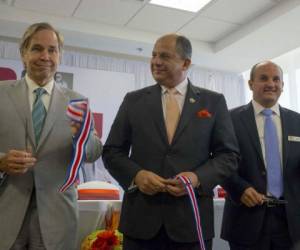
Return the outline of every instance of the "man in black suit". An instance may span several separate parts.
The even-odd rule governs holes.
[[[200,249],[197,240],[197,233],[191,205],[183,184],[173,177],[180,175],[188,176],[197,194],[197,200],[200,210],[203,233],[207,250],[212,249],[212,239],[214,235],[213,222],[213,188],[237,168],[238,154],[238,148],[231,121],[223,95],[194,86],[187,78],[187,72],[191,62],[192,47],[190,42],[187,38],[174,34],[170,34],[159,38],[155,44],[152,54],[151,65],[152,74],[157,84],[134,92],[128,93],[125,97],[113,124],[108,138],[105,145],[103,157],[105,166],[125,190],[120,223],[120,229],[124,236],[124,250],[183,249]]]
[[[240,149],[241,157],[238,172],[225,181],[223,185],[228,193],[224,210],[221,237],[228,241],[232,250],[283,250],[292,249],[292,245],[296,245],[300,238],[300,200],[299,196],[300,186],[300,114],[282,107],[277,102],[282,92],[284,83],[282,69],[277,65],[269,61],[265,61],[254,65],[250,74],[249,86],[253,93],[253,100],[249,104],[237,108],[231,111],[232,118]],[[274,152],[268,157],[271,142],[265,143],[268,136],[266,125],[267,119],[263,113],[265,109],[271,110],[271,117],[275,127],[275,137],[277,139],[278,161]],[[273,158],[279,167],[278,180],[274,183],[276,169],[272,167],[269,158]]]

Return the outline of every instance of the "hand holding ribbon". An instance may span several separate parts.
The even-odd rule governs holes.
[[[197,233],[199,241],[200,246],[200,250],[205,250],[205,245],[202,233],[201,223],[199,210],[196,198],[194,191],[194,188],[199,187],[200,183],[196,174],[192,172],[183,172],[179,174],[174,178],[170,179],[165,179],[152,172],[145,170],[140,170],[136,176],[134,181],[140,191],[146,194],[150,195],[154,195],[160,192],[167,192],[172,195],[177,197],[182,196],[188,194],[191,203],[195,221]]]
[[[73,151],[71,163],[68,167],[67,176],[66,180],[62,187],[60,188],[60,192],[63,192],[71,186],[76,180],[80,167],[83,162],[85,158],[85,146],[89,136],[92,126],[92,116],[91,112],[89,108],[89,104],[87,99],[82,99],[78,100],[71,100],[68,106],[67,111],[67,115],[71,120],[71,127],[72,133],[74,137],[73,142]]]
[[[197,175],[193,172],[182,172],[175,177],[176,178],[168,179],[168,181],[166,187],[166,191],[172,195],[177,197],[182,196],[187,194],[187,192],[186,188],[184,184],[178,177],[179,176],[184,176],[188,178],[193,188],[195,188],[199,186],[199,181]]]
[[[145,194],[150,195],[154,195],[160,192],[165,192],[165,188],[167,183],[169,181],[161,177],[153,172],[146,170],[140,170],[137,174],[134,180],[134,182],[140,191]]]
[[[82,125],[83,120],[87,110],[87,102],[83,101],[72,101],[68,106],[67,111],[67,115],[70,119],[71,133],[72,131],[73,136],[76,136],[78,133]]]

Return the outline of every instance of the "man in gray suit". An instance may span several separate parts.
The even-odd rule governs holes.
[[[53,78],[59,62],[63,44],[62,37],[52,26],[46,23],[38,23],[30,26],[24,34],[20,46],[20,53],[27,73],[22,80],[1,82],[0,87],[0,173],[2,178],[0,188],[0,250],[46,250],[75,250],[78,217],[76,189],[72,186],[62,194],[59,190],[65,180],[68,166],[71,160],[72,150],[72,137],[76,135],[80,124],[72,124],[66,116],[67,105],[70,100],[83,97],[72,90],[59,87],[55,82]],[[102,148],[100,140],[92,130],[86,145],[86,161],[94,161],[100,156]],[[39,102],[46,115],[42,115],[42,111],[32,116],[37,102]],[[39,101],[37,95],[38,90],[43,93]],[[38,129],[37,122],[42,125]]]
[[[238,146],[234,135],[233,128],[223,95],[193,85],[187,78],[187,72],[191,63],[192,46],[189,40],[182,36],[173,34],[164,36],[157,40],[152,53],[151,66],[152,73],[157,84],[134,92],[128,93],[125,98],[114,121],[108,138],[104,147],[103,156],[105,166],[125,190],[119,229],[124,233],[124,250],[182,249],[189,250],[199,249],[195,222],[191,205],[183,184],[173,177],[181,175],[189,178],[196,193],[197,201],[199,205],[204,239],[207,250],[212,249],[212,239],[214,235],[213,220],[213,188],[236,169],[238,157]]]

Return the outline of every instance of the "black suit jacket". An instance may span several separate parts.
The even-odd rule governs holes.
[[[188,196],[177,198],[166,193],[162,193],[152,196],[144,194],[138,190],[131,192],[126,191],[132,182],[137,172],[143,169],[149,170],[165,178],[171,178],[182,171],[195,171],[201,183],[201,187],[198,191],[198,202],[200,209],[204,238],[209,239],[213,237],[213,188],[237,168],[238,149],[231,121],[223,95],[196,87],[189,83],[186,97],[179,123],[171,146],[168,142],[164,121],[161,98],[161,88],[158,84],[130,93],[126,95],[113,124],[104,148],[103,157],[105,166],[125,190],[120,223],[120,230],[127,235],[135,238],[148,239],[154,236],[163,224],[170,237],[177,241],[190,242],[197,240],[197,233],[190,203]],[[205,109],[211,113],[211,117],[202,117],[196,113]]]
[[[263,225],[263,220],[266,210],[266,206],[258,206],[249,208],[241,204],[240,199],[245,189],[249,187],[253,187],[260,193],[266,194],[267,183],[266,178],[266,172],[254,114],[252,103],[235,109],[231,111],[233,123],[240,147],[241,159],[237,173],[228,178],[223,185],[228,194],[225,204],[223,218],[221,237],[226,240],[237,243],[248,244],[254,244],[260,235],[260,231]],[[280,107],[280,112],[282,127],[282,142],[284,191],[284,197],[288,202],[286,210],[288,220],[289,232],[294,242],[300,241],[300,143],[300,115],[290,110]]]

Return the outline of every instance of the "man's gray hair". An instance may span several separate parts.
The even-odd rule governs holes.
[[[53,31],[56,35],[58,42],[59,49],[60,53],[63,47],[63,42],[64,40],[62,36],[53,26],[48,23],[44,22],[40,22],[42,23],[35,23],[28,27],[23,36],[20,43],[20,48],[19,48],[21,56],[23,56],[25,52],[28,48],[30,44],[32,37],[39,31],[44,30],[48,30]]]

